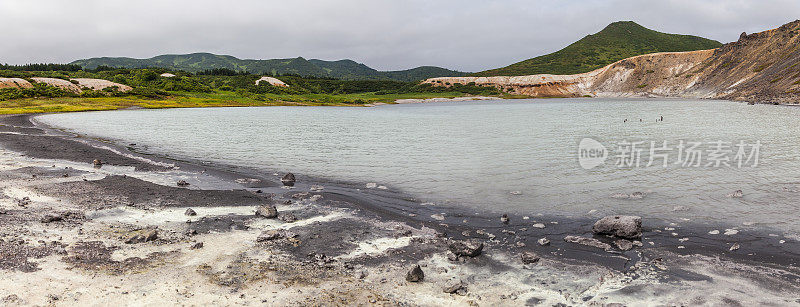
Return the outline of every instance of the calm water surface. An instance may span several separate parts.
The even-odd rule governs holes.
[[[800,191],[800,108],[762,105],[753,106],[723,101],[560,99],[390,105],[368,108],[338,107],[286,107],[135,110],[46,115],[39,118],[42,122],[86,134],[144,146],[152,153],[259,168],[268,171],[286,171],[357,183],[376,182],[436,203],[524,214],[540,213],[581,216],[589,212],[631,214],[676,221],[690,219],[697,223],[758,224],[794,232],[800,229]],[[704,165],[713,141],[761,143],[757,167],[751,162],[742,167],[688,167],[672,164],[664,169],[659,161],[647,168],[651,140],[674,148],[680,140],[702,143]],[[587,171],[578,164],[578,143],[589,136],[607,147],[610,155],[603,165]],[[641,167],[617,167],[617,144],[623,141],[642,141]],[[619,199],[612,195],[645,192],[643,199]],[[678,159],[678,150],[665,151],[671,163]],[[735,189],[744,191],[744,198],[728,197]],[[735,146],[726,152],[732,160],[737,150]]]

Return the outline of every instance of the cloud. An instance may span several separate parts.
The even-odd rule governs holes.
[[[101,56],[124,56],[144,58],[167,53],[210,52],[257,59],[302,57],[332,60],[349,58],[379,69],[402,69],[424,65],[433,65],[467,71],[476,71],[503,66],[535,56],[555,51],[588,34],[595,33],[612,21],[633,20],[657,31],[698,35],[726,42],[735,40],[742,31],[755,32],[773,28],[795,19],[794,12],[800,11],[800,2],[792,0],[759,1],[685,0],[653,1],[629,0],[540,1],[428,0],[344,0],[340,1],[322,0],[152,1],[89,0],[85,1],[37,0],[16,1],[0,0],[0,18],[8,29],[0,49],[0,62],[17,64],[33,62],[67,62],[81,58]]]

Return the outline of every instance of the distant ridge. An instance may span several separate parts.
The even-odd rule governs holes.
[[[623,59],[639,55],[660,52],[692,51],[718,48],[723,45],[720,42],[696,36],[663,33],[646,28],[632,21],[620,21],[612,23],[596,34],[589,35],[566,47],[556,52],[526,60],[501,68],[489,70],[473,74],[473,76],[515,76],[541,74],[551,74],[562,75],[583,73],[594,70]]]
[[[245,71],[257,74],[265,74],[282,75],[291,74],[304,76],[327,77],[350,80],[384,80],[413,81],[442,76],[463,76],[465,73],[438,67],[425,66],[399,71],[379,71],[357,62],[347,59],[335,61],[327,61],[314,59],[308,60],[302,57],[283,59],[273,59],[263,60],[241,59],[228,55],[219,55],[208,53],[191,53],[193,54],[169,55],[161,55],[146,59],[139,59],[124,57],[102,57],[77,60],[70,63],[88,69],[93,69],[99,66],[107,66],[117,68],[163,68],[193,72],[197,72],[217,68],[225,68],[240,71]]]

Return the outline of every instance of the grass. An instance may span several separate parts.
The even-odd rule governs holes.
[[[31,98],[0,101],[0,114],[47,113],[112,110],[136,107],[155,109],[166,108],[230,107],[296,105],[321,106],[361,106],[372,103],[392,103],[396,100],[403,99],[451,98],[467,96],[463,93],[457,92],[431,93],[417,93],[378,95],[374,93],[344,94],[340,95],[326,94],[280,95],[274,94],[254,95],[245,97],[233,92],[220,91],[212,93],[171,92],[172,96],[162,99],[152,99],[129,97],[73,98]],[[507,94],[501,98],[520,98],[525,97]]]
[[[505,76],[543,74],[557,74],[562,75],[588,72],[626,58],[639,55],[658,52],[688,51],[717,48],[723,46],[719,42],[695,36],[671,34],[663,33],[648,29],[631,21],[613,23],[598,33],[587,36],[557,52],[522,61],[503,68],[489,70],[473,74],[475,76]]]
[[[767,68],[768,67],[772,65],[772,63],[767,63],[769,64],[764,64],[760,65],[753,69],[753,72],[760,72]]]
[[[640,88],[644,88],[648,86],[648,84],[640,84],[642,85],[638,85],[637,88],[642,89]]]

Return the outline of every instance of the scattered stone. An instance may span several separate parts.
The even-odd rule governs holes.
[[[296,180],[295,175],[291,173],[287,173],[281,178],[281,182],[285,185],[283,186],[292,186],[295,184]]]
[[[708,234],[715,235],[719,234],[721,232],[718,230],[712,230],[708,232]]]
[[[740,248],[740,244],[739,243],[735,243],[730,247],[730,251],[734,251],[739,249]]]
[[[290,213],[286,212],[288,213],[283,213],[279,214],[278,219],[284,222],[288,223],[292,223],[298,220],[292,213]]]
[[[294,238],[298,235],[294,233],[287,230],[281,229],[274,229],[272,230],[264,231],[257,237],[256,242],[262,242],[271,241],[279,239],[283,239]]]
[[[462,296],[466,295],[467,291],[466,286],[461,280],[459,280],[443,288],[443,292],[445,293],[452,294],[456,294]]]
[[[466,240],[462,241],[454,241],[449,244],[449,249],[452,253],[458,257],[475,257],[479,256],[482,252],[484,245],[483,243],[477,240]]]
[[[520,256],[523,264],[532,264],[536,263],[541,259],[535,253],[531,252],[523,252]]]
[[[143,230],[137,231],[130,235],[124,242],[127,244],[132,244],[148,242],[157,239],[158,234],[157,230],[153,229],[147,229]]]
[[[320,185],[313,185],[310,187],[310,191],[315,192],[319,192],[324,190],[324,187]]]
[[[516,246],[522,248],[520,247],[524,247],[527,245],[524,242],[518,241],[515,244]]]
[[[24,207],[32,203],[29,197],[26,196],[21,199],[17,200],[17,204],[20,206]]]
[[[522,195],[522,192],[520,191],[511,191],[510,194],[513,195]]]
[[[620,250],[625,251],[631,250],[633,248],[633,244],[631,241],[623,239],[618,240],[614,241],[614,243]]]
[[[296,193],[291,196],[292,199],[303,199],[309,195],[311,195],[307,192],[303,192],[299,193]]]
[[[504,224],[509,224],[510,220],[507,214],[503,214],[501,218],[501,222]]]
[[[379,189],[386,190],[389,188],[383,185],[381,185],[377,187]]]
[[[278,216],[278,212],[275,206],[271,205],[262,205],[264,206],[260,206],[256,211],[254,215],[266,218],[277,218]]]
[[[545,224],[541,223],[536,223],[531,226],[531,227],[536,228],[542,229],[546,227]]]
[[[184,180],[180,180],[178,181],[177,181],[176,185],[179,186],[183,187],[185,186],[189,186],[190,184]]]
[[[432,217],[431,218],[435,219],[436,220],[441,221],[445,219],[445,218],[443,214],[434,214],[430,216]]]
[[[103,165],[103,162],[99,159],[95,159],[93,160],[93,164],[95,167],[99,167]]]
[[[314,195],[309,198],[309,201],[315,202],[323,198],[323,196],[321,195]]]
[[[550,244],[550,240],[546,238],[541,238],[537,241],[540,246],[546,246]]]
[[[424,277],[424,273],[419,265],[415,265],[407,274],[406,277],[406,281],[411,282],[419,282],[423,281]]]
[[[371,189],[373,189],[377,187],[377,183],[373,183],[371,182],[366,184],[366,188]]]
[[[185,212],[185,215],[188,216],[196,216],[197,214],[192,208],[188,208]]]
[[[63,216],[59,214],[49,214],[47,215],[46,215],[40,220],[42,224],[43,223],[49,223],[63,220]]]
[[[633,239],[640,238],[642,234],[641,217],[635,216],[606,216],[595,223],[592,229],[595,234],[610,235],[627,239]]]
[[[730,194],[728,194],[728,197],[733,198],[742,198],[743,196],[743,191],[741,190],[737,190]]]
[[[200,249],[204,247],[204,246],[203,242],[199,242],[195,244],[190,247],[192,249]]]
[[[593,238],[582,237],[576,236],[566,236],[564,239],[565,242],[574,243],[587,246],[599,248],[606,250],[612,249],[610,245]]]
[[[726,229],[724,233],[724,235],[733,235],[738,234],[739,231],[735,229]]]

